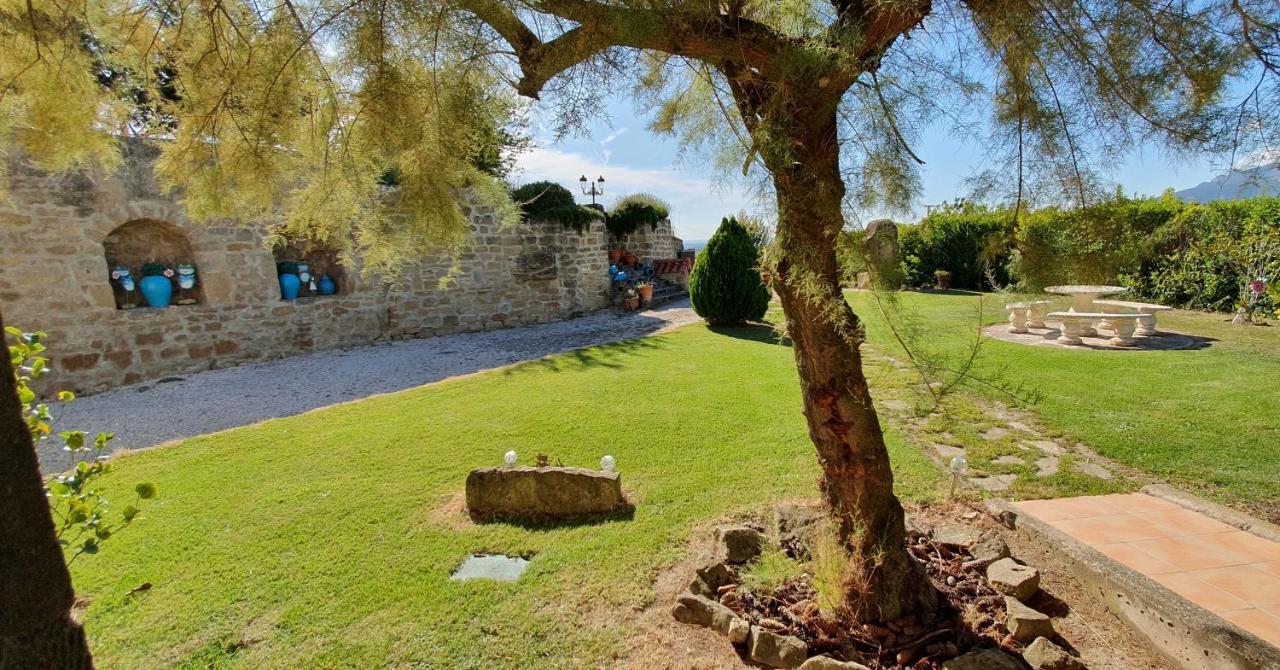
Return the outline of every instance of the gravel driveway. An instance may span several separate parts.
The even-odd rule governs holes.
[[[635,338],[699,320],[686,299],[643,313],[621,315],[609,309],[571,320],[500,330],[376,344],[321,352],[132,385],[77,399],[63,410],[58,428],[116,433],[110,450],[150,448],[160,443],[292,415],[328,405],[406,389],[452,377],[589,346]],[[38,448],[42,469],[47,473],[61,471],[75,465],[72,456],[51,440]]]

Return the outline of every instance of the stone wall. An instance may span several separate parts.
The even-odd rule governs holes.
[[[612,241],[614,248],[623,248],[636,254],[642,263],[650,266],[656,260],[675,259],[683,247],[682,241],[674,235],[670,219],[664,219],[654,228],[642,225],[630,234],[614,237]]]
[[[499,230],[491,212],[479,207],[469,212],[475,240],[450,288],[440,288],[437,281],[450,267],[443,259],[421,259],[390,284],[346,271],[341,294],[282,301],[266,228],[259,225],[192,225],[177,202],[160,194],[150,176],[148,147],[132,145],[127,165],[116,176],[50,176],[21,165],[11,168],[12,201],[0,209],[0,305],[6,324],[46,332],[54,363],[42,390],[69,389],[87,392],[179,374],[388,339],[422,337],[559,320],[608,306],[607,233],[598,221],[581,234],[547,222]],[[120,225],[139,220],[162,222],[186,234],[198,273],[200,304],[162,308],[117,309],[103,243]]]

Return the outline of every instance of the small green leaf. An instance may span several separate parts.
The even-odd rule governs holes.
[[[136,518],[141,511],[136,506],[130,505],[124,508],[122,515],[126,522],[130,522]]]
[[[57,392],[57,400],[64,402],[68,402],[73,401],[76,397],[75,393],[71,391],[64,391],[66,390]]]
[[[82,431],[64,431],[58,434],[65,442],[68,450],[73,451],[78,451],[84,448],[85,440],[85,433]]]
[[[149,483],[141,483],[136,486],[135,490],[141,499],[149,499],[154,497],[157,493],[157,488],[155,484],[147,482]]]

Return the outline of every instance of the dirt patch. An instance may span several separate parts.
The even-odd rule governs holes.
[[[437,506],[427,509],[422,519],[423,523],[457,531],[468,529],[475,525],[468,515],[465,492],[460,490],[445,499]]]

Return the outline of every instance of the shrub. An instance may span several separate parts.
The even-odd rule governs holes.
[[[642,193],[626,196],[618,201],[608,215],[606,221],[609,231],[616,237],[630,234],[646,223],[652,229],[669,216],[670,210],[669,204],[653,195]]]
[[[735,324],[763,318],[768,306],[769,293],[762,283],[757,268],[759,253],[746,229],[733,216],[723,220],[720,226],[708,241],[706,248],[698,256],[690,277],[689,287],[693,306],[697,314],[712,324]]]
[[[512,191],[512,199],[521,207],[525,221],[556,221],[567,228],[571,228],[581,233],[587,229],[592,221],[601,218],[601,213],[596,210],[577,204],[572,193],[566,188],[556,183],[548,181],[540,181],[520,186]]]
[[[769,547],[764,550],[757,559],[741,572],[741,584],[745,589],[757,594],[769,595],[788,582],[803,574],[803,566],[798,562],[790,559],[782,549],[775,547]]]
[[[945,207],[929,215],[918,224],[900,227],[899,244],[908,283],[919,286],[934,281],[936,270],[951,272],[953,288],[979,289],[987,287],[988,271],[1000,285],[1009,282],[1007,267],[1013,234],[1013,211],[964,203]]]

